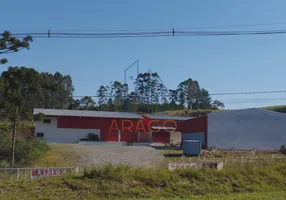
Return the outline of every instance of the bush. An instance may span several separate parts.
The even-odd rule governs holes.
[[[92,179],[112,180],[121,181],[125,178],[124,177],[128,175],[126,173],[131,167],[127,165],[121,164],[117,165],[113,165],[110,163],[103,166],[98,166],[91,169],[85,169],[84,173],[84,177]]]
[[[0,163],[0,168],[8,168],[10,166],[9,162],[5,160],[1,160]]]
[[[15,163],[18,164],[29,164],[39,159],[44,156],[44,155],[50,148],[47,143],[43,140],[39,139],[32,139],[28,140],[22,139],[17,139],[15,143]],[[11,160],[11,153],[12,139],[8,137],[0,137],[0,160],[8,162],[12,161]]]
[[[281,145],[279,152],[283,154],[286,154],[286,149],[285,145]]]

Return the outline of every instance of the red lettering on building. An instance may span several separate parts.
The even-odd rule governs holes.
[[[140,131],[141,132],[146,132],[145,125],[144,127],[143,120],[139,120],[136,127],[136,132]]]
[[[165,127],[165,130],[165,131],[170,132],[171,132],[177,129],[177,125],[176,121],[172,120],[166,120],[165,122],[164,120],[163,127]],[[173,123],[175,127],[174,128],[174,129],[169,130],[166,128],[167,126],[165,125],[169,122]]]
[[[159,120],[150,120],[148,123],[148,131],[150,131],[155,132],[155,133],[160,131],[160,129],[156,130],[157,131],[153,130],[152,129],[151,123],[154,122],[159,122]]]
[[[124,130],[130,131],[128,132],[132,132],[133,122],[130,120],[122,120],[122,132],[127,132]],[[128,125],[127,127],[125,122],[128,122],[129,127]]]
[[[112,122],[109,128],[109,132],[112,132],[112,130],[118,131],[119,130],[118,125],[116,121],[117,120],[112,120]]]

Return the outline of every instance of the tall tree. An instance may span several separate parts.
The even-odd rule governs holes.
[[[112,87],[112,91],[114,92],[112,92],[114,95],[114,102],[117,104],[121,104],[123,101],[123,87],[122,83],[118,81],[114,81],[111,87]]]
[[[171,90],[170,88],[169,93],[169,99],[171,104],[176,104],[178,101],[178,90]]]
[[[223,102],[216,100],[214,100],[212,104],[212,108],[215,109],[223,109],[225,107]]]
[[[122,92],[124,100],[128,99],[128,95],[129,89],[128,83],[127,85],[126,83],[122,85]]]
[[[94,100],[89,96],[87,96],[83,97],[80,101],[80,105],[81,109],[86,110],[95,110],[96,108],[96,104]]]
[[[200,100],[198,106],[198,108],[203,109],[211,109],[212,105],[211,104],[211,99],[208,91],[202,88],[201,91],[200,96]]]
[[[72,96],[74,88],[73,87],[71,77],[68,75],[63,75],[58,72],[54,74],[46,73],[40,73],[32,68],[18,67],[9,67],[8,70],[3,72],[0,77],[0,83],[2,83],[2,91],[8,90],[13,88],[15,84],[20,84],[21,88],[20,92],[21,98],[23,98],[24,105],[31,110],[36,107],[47,108],[52,108],[65,109],[69,107],[73,100]],[[9,81],[13,84],[12,86],[3,83]]]
[[[187,93],[186,90],[187,92],[188,81],[184,81],[180,83],[177,88],[178,100],[180,105],[185,105],[187,99],[186,97]]]
[[[101,85],[99,89],[97,91],[97,95],[99,99],[98,104],[100,108],[100,110],[104,110],[104,106],[107,104],[108,98],[108,90],[105,86]]]
[[[168,92],[169,92],[166,86],[162,83],[160,83],[158,88],[160,95],[161,99],[161,103],[166,104],[168,103],[168,98],[169,100],[168,95],[169,95]]]
[[[0,81],[0,98],[2,98],[2,101],[0,102],[0,109],[2,108],[1,107],[7,109],[3,112],[7,115],[9,115],[9,117],[13,122],[13,135],[12,148],[11,146],[12,152],[12,156],[11,167],[15,166],[14,165],[15,151],[15,145],[16,125],[17,121],[20,117],[23,111],[24,112],[26,113],[26,109],[24,109],[21,105],[21,91],[20,91],[22,86],[17,87],[14,82],[13,87],[8,90],[7,89],[7,85],[11,84],[6,81]],[[9,31],[4,31],[0,36],[0,54],[7,54],[15,52],[17,52],[22,49],[28,49],[30,45],[30,42],[32,42],[32,38],[31,36],[27,36],[20,40],[13,36],[12,35]],[[8,62],[9,61],[5,58],[0,58],[0,64],[4,64]],[[7,97],[8,93],[10,96]]]
[[[156,73],[152,73],[150,77],[148,84],[147,82],[150,94],[150,99],[149,103],[152,104],[159,104],[160,90],[160,86],[159,82],[160,82],[159,80],[160,78],[158,74]]]
[[[70,110],[80,110],[81,108],[81,100],[77,99],[75,100],[74,98],[68,108]]]
[[[17,52],[20,50],[25,49],[29,49],[30,45],[30,41],[31,43],[33,41],[31,36],[27,36],[20,40],[15,37],[8,31],[4,31],[0,36],[0,54],[7,54],[15,52]],[[9,61],[5,58],[0,59],[0,63],[3,64],[7,63]]]
[[[2,89],[2,99],[0,102],[0,108],[4,108],[6,116],[11,122],[12,120],[13,128],[12,142],[11,153],[12,151],[11,167],[15,166],[14,165],[15,155],[15,145],[16,129],[17,123],[19,120],[26,119],[31,119],[32,114],[30,113],[28,107],[24,105],[26,104],[22,95],[22,91],[25,90],[25,86],[23,83],[24,80],[22,78],[20,79],[15,78],[13,75],[7,72],[3,72],[1,77]],[[16,70],[16,74],[18,74],[19,70],[17,68]]]

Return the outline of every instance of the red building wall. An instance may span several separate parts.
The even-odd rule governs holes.
[[[75,128],[82,129],[100,129],[101,136],[100,137],[102,141],[118,141],[118,130],[122,131],[121,132],[121,141],[132,142],[137,142],[138,140],[138,130],[142,131],[144,128],[142,121],[139,119],[125,119],[103,118],[81,117],[59,117],[57,121],[57,128],[72,128],[77,129]]]
[[[168,132],[164,130],[160,130],[157,132],[158,131],[153,131],[152,134],[153,138],[153,142],[164,143],[169,143],[170,141],[170,132]]]
[[[179,124],[178,122],[178,128],[177,128],[182,134],[186,133],[203,132],[204,132],[205,137],[205,141],[207,145],[207,116],[203,116],[203,117],[194,118],[189,120],[183,121],[182,120]]]
[[[183,121],[177,121],[158,119],[160,120],[152,120],[147,117],[143,117],[143,119],[125,119],[103,118],[81,117],[59,117],[57,121],[57,126],[58,128],[99,129],[101,134],[100,139],[103,141],[118,141],[118,129],[121,130],[121,141],[128,142],[138,142],[138,131],[140,131],[140,141],[145,141],[151,142],[153,137],[153,142],[158,142],[165,143],[170,142],[170,132],[163,130],[152,130],[152,138],[149,133],[151,126],[155,126],[176,127],[178,131],[185,133],[198,132],[205,132],[206,136],[205,138],[207,139],[207,117],[195,118],[191,120]]]
[[[143,122],[146,129],[152,132],[152,133],[153,142],[164,143],[169,143],[170,141],[170,132],[165,130],[152,130],[151,128],[152,126],[167,127],[173,127],[177,128],[177,125],[179,121],[175,120],[157,119],[151,119],[145,116],[143,116]]]

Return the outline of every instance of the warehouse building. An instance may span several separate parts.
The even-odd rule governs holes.
[[[42,114],[44,115],[44,119],[35,122],[35,133],[36,137],[44,138],[46,141],[51,142],[67,143],[76,142],[87,137],[90,134],[97,135],[100,141],[132,142],[136,142],[140,141],[140,138],[145,136],[143,132],[140,136],[140,127],[142,131],[142,126],[140,126],[140,123],[143,118],[141,116],[134,113],[113,112],[93,111],[67,110],[49,109],[34,109],[34,115]]]
[[[184,121],[179,123],[178,128],[182,133],[182,139],[200,140],[203,145],[208,148],[213,147],[219,149],[238,149],[245,150],[249,149],[270,150],[279,149],[282,144],[286,144],[286,115],[281,113],[262,109],[253,108],[249,109],[246,109],[211,113],[206,116]]]
[[[34,109],[34,116],[41,114],[44,116],[42,120],[35,121],[35,136],[44,139],[49,142],[67,143],[78,142],[79,140],[88,138],[88,134],[96,135],[99,141],[112,142],[137,142],[158,143],[181,142],[181,132],[177,132],[177,123],[192,118],[188,117],[162,116],[154,116],[150,115],[142,116],[134,113],[116,112],[94,111],[72,110],[46,109]]]

